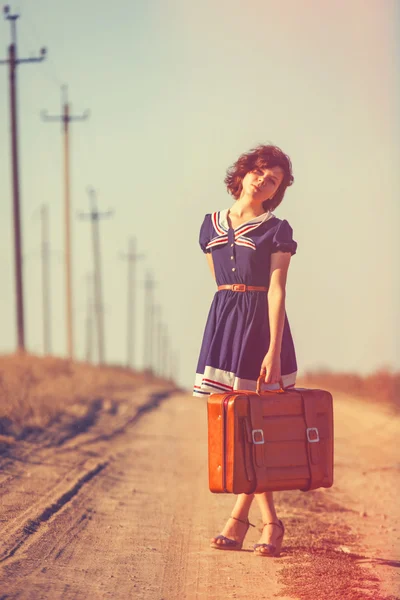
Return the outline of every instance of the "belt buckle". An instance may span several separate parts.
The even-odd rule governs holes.
[[[233,284],[232,289],[234,291],[241,292],[245,292],[246,290],[246,285],[244,284]]]

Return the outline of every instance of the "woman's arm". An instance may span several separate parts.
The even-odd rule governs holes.
[[[211,253],[206,253],[206,256],[208,264],[212,274],[213,279],[215,280],[215,272],[213,262],[212,253],[210,252]]]
[[[270,339],[270,343],[268,351],[262,362],[261,368],[261,372],[265,371],[265,383],[275,383],[279,382],[281,375],[280,357],[283,331],[285,319],[285,304],[287,275],[291,257],[291,252],[277,252],[272,254],[271,258],[270,281],[269,289],[267,294],[269,311]]]

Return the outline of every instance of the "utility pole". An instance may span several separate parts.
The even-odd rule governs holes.
[[[172,349],[170,351],[170,359],[169,370],[169,374],[168,378],[171,382],[174,378],[174,353]]]
[[[135,309],[136,305],[135,301],[136,281],[136,261],[144,257],[144,255],[136,253],[136,240],[131,236],[129,243],[128,255],[121,254],[121,258],[125,258],[128,262],[128,275],[127,298],[127,367],[134,368],[134,345],[133,341],[136,333],[135,324]]]
[[[173,361],[172,365],[171,376],[170,377],[171,381],[177,382],[178,376],[178,357],[177,352],[174,352],[173,355]]]
[[[161,307],[158,303],[154,307],[154,318],[155,316],[154,323],[154,368],[155,372],[159,377],[161,374],[161,367],[162,369],[161,360],[160,346],[161,332]]]
[[[153,294],[155,283],[149,271],[147,272],[145,282],[145,294],[144,309],[145,313],[144,326],[144,370],[152,374],[153,345],[153,331],[154,317]]]
[[[46,111],[42,111],[42,119],[45,121],[55,121],[63,123],[64,143],[64,210],[65,232],[65,275],[66,297],[66,316],[67,338],[67,353],[70,360],[73,360],[74,354],[73,323],[73,305],[72,274],[71,225],[71,210],[70,187],[70,158],[69,135],[69,124],[73,121],[85,121],[89,115],[89,110],[80,116],[72,116],[70,113],[70,106],[68,102],[67,91],[67,86],[62,86],[62,100],[63,114],[59,116],[48,116]]]
[[[42,48],[40,57],[22,58],[18,58],[17,52],[16,21],[20,15],[10,13],[10,8],[7,4],[3,10],[5,19],[9,21],[11,26],[11,43],[8,49],[8,59],[4,60],[0,60],[0,64],[9,64],[9,70],[10,104],[11,138],[12,176],[13,198],[14,253],[15,269],[16,310],[17,324],[17,346],[19,351],[25,351],[24,318],[23,291],[22,246],[19,182],[18,149],[17,99],[17,89],[16,66],[22,63],[42,62],[46,54],[46,50]]]
[[[41,207],[41,224],[42,236],[41,246],[42,268],[42,293],[43,327],[43,352],[47,355],[51,353],[51,320],[50,297],[49,257],[49,238],[48,215],[48,206],[43,204]]]
[[[159,377],[161,377],[163,366],[162,362],[161,349],[162,328],[161,315],[161,307],[158,303],[155,307],[156,311],[157,319],[155,326],[155,343],[156,349],[155,353],[156,357],[156,371]]]
[[[99,219],[111,216],[113,211],[108,211],[104,213],[100,213],[97,209],[96,194],[95,190],[89,187],[87,191],[89,196],[91,207],[91,211],[87,214],[81,213],[80,217],[84,219],[90,218],[92,225],[93,258],[94,266],[94,304],[97,326],[98,354],[99,364],[104,364],[105,360],[104,344],[104,332],[103,303],[102,288],[101,265],[99,230]]]
[[[176,382],[177,378],[178,366],[177,354],[175,351],[172,355],[171,368],[170,375],[169,379]]]
[[[162,324],[162,328],[161,349],[161,361],[163,366],[162,375],[163,377],[167,378],[167,374],[168,372],[167,368],[168,362],[168,335],[167,328],[165,324]]]
[[[165,363],[165,371],[164,375],[165,379],[169,379],[170,369],[171,371],[172,351],[170,345],[170,340],[167,327],[165,327],[166,350]]]
[[[87,281],[87,302],[86,325],[86,362],[92,362],[93,358],[93,304],[92,293],[93,283],[91,274],[87,274],[86,283]]]

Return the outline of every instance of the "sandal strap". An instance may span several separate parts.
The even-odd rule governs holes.
[[[230,518],[234,519],[243,523],[249,525],[253,527],[255,527],[255,525],[251,524],[249,520],[247,519],[246,521],[232,516]]]

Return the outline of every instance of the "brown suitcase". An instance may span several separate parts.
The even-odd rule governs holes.
[[[333,483],[333,402],[331,394],[327,391],[315,389],[294,388],[276,391],[260,391],[262,377],[257,381],[257,391],[236,390],[228,393],[214,393],[209,396],[207,404],[208,420],[208,445],[209,489],[215,493],[248,493],[298,489],[306,491],[322,487],[331,487]]]

